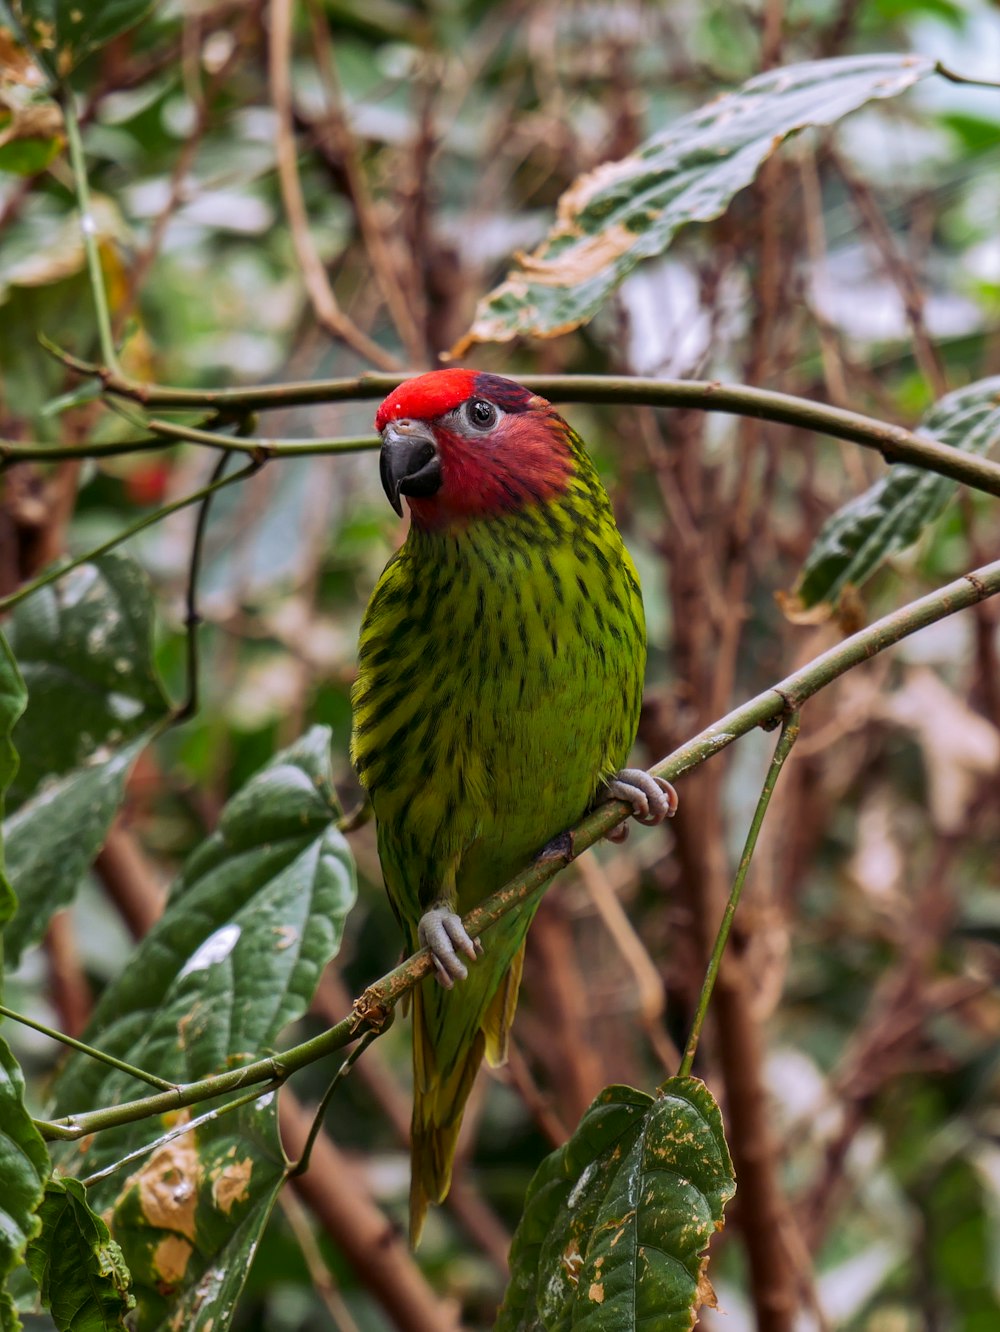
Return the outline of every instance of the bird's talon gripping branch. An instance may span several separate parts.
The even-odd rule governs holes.
[[[425,912],[418,923],[417,934],[420,944],[430,949],[438,981],[447,989],[452,988],[454,981],[467,979],[467,968],[458,956],[459,950],[474,962],[483,952],[479,939],[472,940],[465,929],[460,916],[446,907],[434,907]]]
[[[678,806],[678,796],[672,785],[663,778],[656,777],[642,769],[624,768],[607,786],[607,798],[626,802],[632,806],[633,816],[643,825],[654,826],[674,815]],[[626,831],[623,837],[611,836],[611,840],[623,840],[627,834],[627,825],[621,825]]]

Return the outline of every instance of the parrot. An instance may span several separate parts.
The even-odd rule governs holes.
[[[579,436],[547,401],[511,379],[483,371],[449,368],[423,373],[390,392],[376,412],[382,487],[400,518],[404,496],[411,512],[408,534],[379,577],[362,620],[352,706],[351,759],[374,810],[378,851],[387,893],[410,951],[428,947],[435,969],[412,990],[413,1092],[411,1139],[410,1241],[416,1248],[429,1204],[443,1201],[448,1191],[463,1110],[483,1057],[493,1066],[504,1064],[521,978],[525,939],[538,902],[520,904],[489,928],[484,940],[470,938],[460,918],[520,871],[601,800],[624,800],[640,822],[654,824],[673,814],[678,799],[670,784],[640,769],[623,768],[637,732],[647,639],[639,579],[616,524],[610,501]]]

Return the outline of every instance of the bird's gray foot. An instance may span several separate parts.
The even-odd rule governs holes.
[[[436,906],[429,909],[420,919],[417,930],[418,939],[421,945],[429,948],[439,983],[446,989],[452,989],[455,980],[464,980],[469,972],[459,956],[459,951],[473,961],[484,952],[480,942],[470,938],[459,915],[446,906]]]
[[[675,814],[678,804],[678,796],[672,785],[663,778],[655,777],[643,769],[624,768],[606,787],[606,799],[621,800],[631,805],[634,817],[641,823],[647,825],[657,825]],[[608,835],[611,841],[624,841],[628,834],[628,824],[622,823]]]

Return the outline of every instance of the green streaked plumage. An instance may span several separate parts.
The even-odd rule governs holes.
[[[361,628],[351,756],[376,810],[379,851],[387,889],[412,950],[420,916],[437,899],[450,896],[462,915],[520,871],[549,840],[577,822],[628,756],[638,721],[646,649],[642,603],[637,574],[616,526],[609,500],[578,437],[553,413],[545,421],[571,449],[572,467],[564,494],[519,509],[429,531],[412,524],[406,542],[386,567],[373,593]],[[482,1055],[501,1063],[519,981],[521,948],[534,907],[511,911],[483,937],[484,955],[450,992],[427,978],[414,999],[415,1098],[413,1136],[413,1224],[418,1234],[426,1199],[440,1200],[446,1191],[462,1109]]]

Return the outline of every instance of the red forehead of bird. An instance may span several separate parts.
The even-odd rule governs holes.
[[[549,406],[547,402],[513,380],[485,372],[460,369],[447,369],[427,373],[402,384],[384,399],[376,414],[375,427],[380,433],[390,421],[406,419],[430,421],[439,419],[471,399],[481,398],[491,402],[505,412],[518,413]]]

